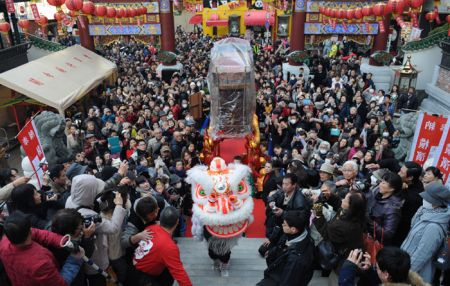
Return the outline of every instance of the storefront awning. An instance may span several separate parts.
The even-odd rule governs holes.
[[[202,16],[201,14],[197,14],[193,16],[192,16],[189,21],[189,24],[193,25],[202,24]]]
[[[115,76],[117,72],[117,68],[114,63],[78,45],[75,45],[30,62],[0,74],[0,85],[5,86],[39,102],[55,108],[62,114],[64,110],[73,104],[105,80]]]
[[[244,13],[244,22],[246,26],[265,26],[265,25],[267,21],[268,20],[270,25],[274,25],[275,21],[275,16],[273,12],[259,11],[251,11]],[[269,18],[267,19],[267,14],[269,14]]]

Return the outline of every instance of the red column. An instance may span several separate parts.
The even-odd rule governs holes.
[[[94,52],[95,52],[95,46],[93,37],[89,34],[89,21],[87,17],[83,15],[77,17],[78,22],[77,26],[78,26],[80,40],[81,46]]]
[[[306,0],[294,0],[294,7],[292,15],[291,23],[290,42],[290,51],[304,50],[305,44],[305,37],[304,30],[305,32],[306,12]],[[289,64],[294,65],[298,65],[290,61]]]
[[[384,21],[383,21],[385,29],[385,33],[379,33],[375,36],[373,45],[371,50],[371,54],[372,54],[377,51],[384,50],[386,49],[388,39],[390,22],[391,18],[391,14],[386,15],[388,16],[384,16]],[[378,66],[380,65],[371,58],[370,59],[369,64],[371,65]]]
[[[175,52],[175,30],[174,25],[173,6],[171,1],[167,0],[162,0],[160,6],[160,13],[161,35],[161,50],[170,51]]]

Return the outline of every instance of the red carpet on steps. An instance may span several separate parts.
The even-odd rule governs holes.
[[[265,228],[264,224],[265,220],[265,207],[264,202],[260,199],[254,199],[254,208],[253,212],[254,220],[252,224],[248,228],[246,232],[246,237],[251,238],[265,238]],[[192,226],[190,217],[187,217],[186,222],[186,228],[185,237],[192,237],[191,228]]]
[[[235,156],[244,154],[246,151],[245,147],[246,139],[244,138],[233,138],[229,139],[224,139],[224,140],[220,142],[220,156],[224,159],[227,164],[231,162],[233,162],[233,160]]]

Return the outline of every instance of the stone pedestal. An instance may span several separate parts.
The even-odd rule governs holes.
[[[362,63],[360,68],[362,73],[372,73],[372,79],[375,85],[377,90],[382,89],[387,92],[391,89],[394,79],[394,72],[390,67],[384,66],[374,66],[369,64],[368,59],[364,59]]]
[[[303,77],[307,79],[310,73],[310,70],[308,66],[304,64],[302,65],[292,65],[289,63],[283,63],[282,66],[283,74],[283,78],[284,80],[288,80],[288,73],[293,74],[297,76],[300,72],[300,68],[304,68],[304,72]]]

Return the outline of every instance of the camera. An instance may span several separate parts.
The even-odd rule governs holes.
[[[100,215],[96,214],[95,215],[91,215],[85,216],[83,218],[83,223],[85,227],[89,227],[93,221],[94,224],[101,223],[102,221],[102,217]]]
[[[49,198],[53,197],[55,193],[52,191],[46,191],[45,193],[48,198]]]
[[[365,192],[370,186],[370,185],[366,184],[368,183],[364,181],[357,181],[350,187],[355,191]]]

